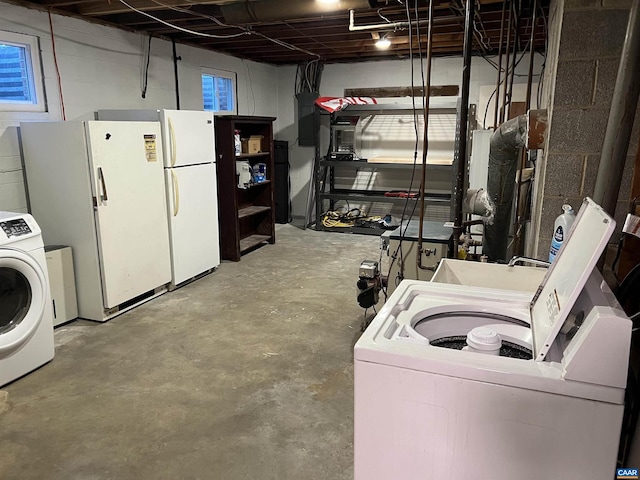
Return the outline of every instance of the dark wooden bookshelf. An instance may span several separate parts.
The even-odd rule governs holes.
[[[239,261],[242,255],[266,243],[275,244],[274,194],[272,178],[274,174],[273,117],[241,116],[217,116],[215,120],[220,236],[221,257],[226,260]],[[252,167],[257,163],[266,163],[266,181],[252,184],[247,188],[239,188],[236,172],[236,161],[248,161]],[[237,129],[242,137],[262,135],[261,152],[251,154],[245,153],[235,154],[234,133]]]

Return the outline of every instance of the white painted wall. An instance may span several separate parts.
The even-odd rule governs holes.
[[[278,139],[289,141],[290,150],[292,202],[294,216],[303,216],[305,211],[307,195],[314,153],[314,149],[310,147],[298,147],[297,142],[296,106],[294,93],[295,67],[283,67],[278,69],[278,95],[280,100],[278,109],[279,125]],[[323,72],[320,92],[320,96],[343,96],[345,88],[408,86],[411,84],[411,64],[409,60],[394,60],[348,64],[326,65]],[[461,85],[463,63],[461,58],[435,58],[432,67],[432,85]],[[480,86],[495,85],[497,70],[481,57],[475,57],[472,62],[470,92],[470,103],[478,104],[480,97]],[[515,78],[514,83],[525,83],[528,70],[528,55],[525,55],[516,70],[516,75],[524,75]],[[414,76],[416,86],[421,84],[419,62],[414,59]],[[534,56],[534,73],[540,73],[542,59],[539,54]],[[484,111],[478,115],[484,116]]]
[[[176,108],[176,102],[171,43],[158,39],[152,39],[147,94],[145,100],[141,96],[142,75],[144,70],[144,55],[149,37],[53,14],[53,26],[64,101],[67,119],[92,119],[94,110],[103,109]],[[21,168],[17,127],[21,121],[49,121],[62,120],[61,105],[53,57],[52,45],[47,13],[0,2],[0,30],[39,36],[41,46],[44,82],[48,101],[48,113],[0,112],[0,210],[26,211],[27,205]],[[177,44],[177,54],[183,58],[179,63],[180,100],[182,109],[202,110],[201,67],[208,67],[237,73],[238,114],[278,116],[277,67],[251,62],[193,47]]]
[[[96,109],[151,108],[176,108],[171,42],[152,39],[147,96],[141,99],[141,86],[147,37],[66,17],[53,15],[53,24],[67,119],[90,119]],[[201,109],[201,92],[200,73],[203,66],[237,73],[239,114],[276,116],[276,138],[289,141],[293,212],[297,216],[304,216],[314,148],[297,146],[296,105],[294,87],[296,66],[275,67],[178,44],[181,107],[185,109]],[[23,182],[17,134],[20,121],[47,120],[62,120],[47,13],[0,2],[0,29],[39,36],[41,43],[44,81],[48,103],[48,113],[16,113],[0,112],[0,210],[26,211],[27,205]],[[322,76],[321,95],[342,96],[345,88],[394,86],[409,86],[411,76],[410,63],[407,59],[349,64],[326,65]],[[432,79],[433,85],[461,84],[462,62],[461,58],[439,58],[434,61]],[[481,58],[475,58],[472,66],[470,102],[478,103],[480,86],[495,84],[495,69]],[[526,75],[528,60],[525,55],[516,73]],[[420,83],[419,63],[414,60],[416,85]],[[535,72],[540,70],[540,57],[536,56]],[[518,77],[516,83],[525,82],[525,77]]]

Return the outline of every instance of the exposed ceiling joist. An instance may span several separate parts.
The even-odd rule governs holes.
[[[417,4],[407,5],[396,0],[340,0],[338,7],[322,5],[313,0],[200,0],[133,0],[123,0],[143,13],[133,11],[118,0],[7,0],[27,6],[81,18],[102,24],[112,25],[236,56],[240,58],[275,64],[297,64],[320,58],[323,62],[339,62],[402,58],[407,58],[412,52],[417,58],[419,47],[426,51],[426,29],[423,24],[427,14],[428,4],[426,0],[417,0]],[[433,28],[433,55],[456,55],[462,52],[464,21],[461,0],[435,0],[435,16]],[[474,48],[483,54],[496,55],[500,41],[502,0],[480,0],[480,7],[474,21]],[[520,50],[529,42],[531,8],[528,1],[506,0],[521,8],[518,34]],[[540,50],[545,48],[545,20],[537,23],[534,39],[536,49]],[[371,32],[390,38],[392,44],[386,51],[375,48]],[[349,31],[349,10],[353,8],[357,26],[368,26],[362,31]],[[408,25],[410,20],[412,27],[411,43],[408,28],[394,28],[390,24]],[[542,10],[547,15],[549,0],[541,0]],[[415,28],[415,19],[421,20],[420,39]],[[370,8],[376,1],[379,7]],[[407,19],[407,6],[411,13]]]

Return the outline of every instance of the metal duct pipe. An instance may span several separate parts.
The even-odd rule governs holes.
[[[315,0],[297,1],[269,0],[255,0],[221,5],[220,9],[226,23],[237,25],[276,21],[291,20],[315,15],[321,17],[325,14],[360,9],[369,9],[375,6],[377,2],[369,0],[341,0],[338,4],[332,5],[320,3]]]
[[[490,140],[490,147],[488,171],[487,188],[490,197],[495,204],[495,216],[493,225],[485,225],[484,231],[483,254],[487,255],[490,261],[506,260],[510,226],[511,222],[511,211],[515,186],[515,179],[518,166],[518,154],[520,147],[527,147],[528,119],[528,114],[523,114],[504,123],[494,132]]]
[[[625,163],[640,90],[640,24],[640,0],[634,0],[629,16],[628,24],[613,94],[613,99],[607,125],[594,193],[594,201],[602,206],[609,214],[614,215]]]

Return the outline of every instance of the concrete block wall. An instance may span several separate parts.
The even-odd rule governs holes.
[[[557,28],[556,34],[559,40],[556,52],[550,51],[550,55],[556,54],[556,71],[550,70],[548,78],[554,75],[554,89],[550,96],[550,126],[544,155],[537,172],[538,189],[534,214],[533,234],[529,253],[542,259],[547,257],[552,236],[554,219],[561,213],[561,206],[568,202],[578,210],[584,197],[593,195],[620,56],[624,40],[631,2],[620,0],[559,0],[552,3],[551,29]],[[633,167],[640,137],[640,109],[638,109],[615,216],[620,230],[628,205]]]

